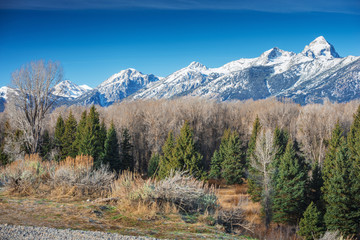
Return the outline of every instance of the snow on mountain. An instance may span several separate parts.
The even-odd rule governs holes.
[[[86,85],[83,85],[79,86],[76,84],[68,80],[66,80],[59,83],[54,87],[54,91],[53,94],[60,97],[69,98],[76,98],[80,96],[90,90],[92,90],[92,88]]]
[[[125,98],[136,92],[149,84],[149,83],[158,81],[160,78],[152,74],[147,75],[140,72],[134,69],[129,68],[113,75],[94,89],[83,95],[78,99],[76,101],[77,104],[98,104],[102,106],[107,106],[117,101],[120,101]]]
[[[304,48],[302,52],[298,54],[282,50],[276,47],[266,51],[257,58],[247,59],[240,59],[226,64],[218,68],[209,68],[199,63],[195,62],[157,82],[150,84],[133,95],[130,99],[148,99],[173,98],[186,95],[225,100],[237,99],[241,100],[250,99],[260,99],[270,97],[289,97],[300,103],[318,102],[325,98],[344,101],[360,98],[360,64],[359,57],[349,56],[342,59],[332,45],[321,36],[317,38]]]

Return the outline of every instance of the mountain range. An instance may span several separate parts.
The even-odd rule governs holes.
[[[171,99],[183,96],[194,96],[223,101],[231,100],[262,99],[271,97],[282,98],[289,98],[300,104],[315,103],[320,103],[325,99],[338,102],[344,102],[360,98],[360,57],[351,56],[341,57],[334,48],[324,37],[320,36],[306,46],[302,52],[296,53],[282,50],[276,47],[266,51],[257,58],[243,58],[226,64],[217,68],[210,68],[198,62],[193,62],[188,66],[173,73],[164,78],[149,74],[144,74],[132,68],[121,71],[113,75],[94,89],[87,86],[79,86],[67,80],[60,83],[55,87],[54,95],[60,96],[60,103],[69,105],[74,104],[86,105],[91,104],[97,104],[103,106],[107,106],[125,99],[129,100],[146,99]],[[0,91],[0,107],[6,100],[10,88],[4,86]]]

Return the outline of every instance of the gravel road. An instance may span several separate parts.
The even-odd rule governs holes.
[[[113,240],[119,240],[117,239],[126,240],[151,240],[156,238],[143,237],[129,236],[125,236],[113,233],[109,233],[93,231],[88,231],[65,229],[59,229],[44,227],[21,226],[17,226],[4,224],[0,224],[0,239],[3,240],[96,240],[100,239]]]

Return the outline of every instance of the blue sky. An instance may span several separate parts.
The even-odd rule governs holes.
[[[86,84],[95,87],[113,74],[130,67],[135,68],[144,73],[152,73],[159,76],[165,76],[187,65],[192,61],[198,61],[210,67],[217,67],[235,59],[256,57],[266,50],[276,46],[284,50],[299,52],[316,37],[322,35],[332,44],[341,56],[353,55],[360,56],[360,1],[356,0],[301,1],[269,0],[247,0],[243,1],[227,0],[220,1],[188,0],[119,1],[105,0],[97,2],[92,0],[32,0],[0,0],[0,86],[9,85],[12,72],[28,61],[40,59],[61,61],[66,78],[78,84]]]

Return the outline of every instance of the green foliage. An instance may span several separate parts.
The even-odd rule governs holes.
[[[105,144],[105,143],[107,136],[107,131],[106,126],[103,118],[100,125],[99,139],[101,147],[102,146],[106,145]]]
[[[324,199],[326,203],[326,212],[324,217],[327,229],[330,230],[340,230],[344,235],[356,234],[358,228],[357,213],[353,208],[353,189],[351,176],[352,166],[353,166],[349,158],[348,150],[343,136],[340,140],[340,145],[336,152],[336,156],[332,164],[333,168],[328,170],[327,176],[329,176],[324,183],[323,194],[324,192]]]
[[[227,143],[224,147],[223,152],[223,157],[224,159],[221,166],[222,170],[222,177],[226,180],[227,184],[232,184],[239,183],[239,184],[243,182],[242,178],[245,177],[245,158],[242,147],[242,143],[237,133],[236,132],[232,132],[229,138],[226,142]],[[221,148],[220,151],[221,153]]]
[[[324,232],[325,232],[325,227],[324,229],[321,213],[313,202],[311,202],[304,213],[304,215],[299,224],[299,229],[298,234],[303,237],[307,240],[319,239]]]
[[[174,148],[173,155],[174,160],[173,161],[177,163],[181,167],[180,171],[188,171],[188,173],[197,177],[201,177],[202,173],[201,164],[203,156],[196,150],[193,134],[193,130],[190,127],[188,122],[186,121],[180,131],[180,135],[177,139],[176,144]]]
[[[289,135],[287,131],[283,129],[276,127],[275,131],[274,132],[274,144],[277,150],[272,166],[275,170],[279,167],[282,155],[284,154],[287,144],[289,140]],[[277,175],[276,173],[275,176]]]
[[[83,135],[81,141],[79,145],[79,152],[80,154],[89,155],[93,157],[94,159],[94,164],[96,167],[100,165],[101,161],[100,162],[100,157],[103,151],[103,146],[101,146],[100,135],[100,127],[99,114],[96,110],[95,106],[93,105],[90,109],[89,113],[86,119],[86,124],[83,130]]]
[[[60,157],[62,153],[63,141],[63,137],[65,130],[65,124],[63,119],[61,115],[59,115],[59,116],[56,123],[54,137],[54,146],[59,152]]]
[[[309,182],[308,191],[308,196],[309,202],[313,202],[321,212],[324,212],[324,204],[322,196],[321,188],[323,187],[323,183],[322,172],[320,166],[316,163],[312,165],[311,174],[311,178]]]
[[[53,145],[52,147],[52,143],[48,130],[44,130],[44,132],[41,139],[40,150],[40,156],[44,159],[49,159]]]
[[[354,115],[354,119],[349,132],[347,140],[348,140],[349,157],[351,162],[351,175],[350,179],[352,180],[352,186],[351,190],[352,194],[352,203],[351,208],[355,218],[358,223],[357,227],[357,231],[360,235],[360,176],[360,104],[357,111]]]
[[[251,200],[255,202],[260,202],[261,200],[261,196],[262,188],[258,180],[260,174],[257,170],[252,167],[251,166],[251,158],[255,159],[254,152],[255,150],[257,137],[260,132],[261,128],[260,120],[258,116],[257,116],[254,122],[252,132],[248,146],[246,157],[246,162],[248,169],[248,192],[251,197]]]
[[[173,153],[175,146],[175,141],[173,133],[173,131],[169,131],[167,139],[165,142],[162,148],[163,155],[160,155],[158,176],[162,179],[170,175],[171,171],[180,169],[178,162],[175,162],[173,157]]]
[[[154,176],[157,172],[159,168],[160,156],[157,152],[156,154],[152,155],[152,157],[150,159],[148,166],[148,176],[150,177]]]
[[[106,138],[104,145],[104,151],[102,155],[102,162],[106,164],[109,164],[110,170],[114,171],[118,173],[121,169],[121,161],[119,151],[119,145],[117,135],[114,124],[112,122],[111,125],[107,133]]]
[[[222,176],[222,164],[224,160],[224,156],[227,148],[228,146],[228,142],[230,137],[231,131],[230,129],[226,129],[222,137],[219,149],[218,151],[216,150],[211,160],[210,172],[209,177],[215,179],[220,179]]]
[[[63,139],[62,159],[65,159],[67,156],[76,157],[77,153],[77,149],[75,144],[76,138],[77,126],[77,122],[71,111],[70,112],[65,122],[65,127],[64,134],[62,139]]]
[[[87,119],[87,112],[85,111],[83,112],[82,113],[81,118],[79,122],[77,127],[76,138],[74,144],[75,149],[76,149],[78,154],[81,155],[80,146],[82,143],[85,132],[86,123]]]
[[[283,223],[296,224],[302,216],[306,206],[306,196],[307,176],[308,168],[302,158],[298,156],[293,143],[290,139],[284,153],[280,161],[278,172],[278,176],[274,185],[273,212],[273,220],[276,222]]]
[[[122,170],[127,170],[134,171],[134,161],[132,153],[132,150],[133,146],[130,141],[131,141],[131,137],[127,128],[124,128],[122,132],[122,140],[120,146],[121,150],[121,154],[120,158],[122,163]]]

